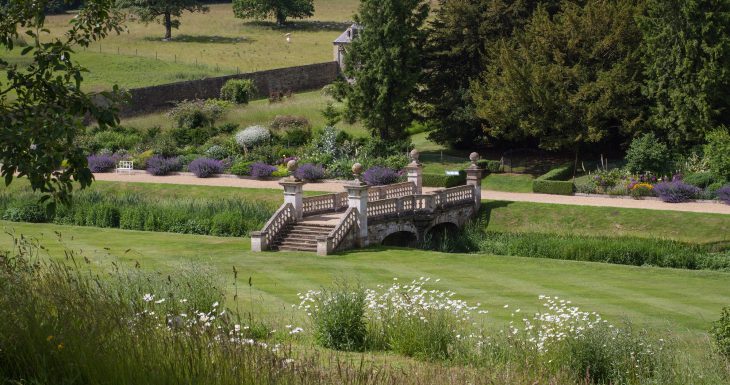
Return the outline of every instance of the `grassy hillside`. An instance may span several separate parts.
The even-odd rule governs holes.
[[[108,88],[115,83],[127,88],[159,84],[203,77],[285,67],[329,61],[333,59],[332,41],[350,24],[358,4],[358,0],[315,0],[315,16],[306,20],[294,20],[285,28],[276,28],[273,22],[259,22],[235,18],[230,4],[213,4],[207,14],[186,13],[182,16],[180,30],[173,30],[173,41],[163,43],[164,28],[157,23],[143,24],[130,19],[127,23],[128,33],[112,36],[77,53],[76,59],[89,69],[84,86],[88,91]],[[46,26],[51,32],[51,36],[58,36],[64,32],[73,14],[48,17]],[[19,56],[20,49],[0,53],[14,61],[23,61]],[[287,43],[284,36],[287,32],[292,34],[292,43]]]

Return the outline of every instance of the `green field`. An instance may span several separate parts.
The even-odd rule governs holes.
[[[84,89],[97,90],[110,88],[114,83],[126,88],[146,86],[204,77],[302,65],[333,60],[332,41],[349,26],[357,7],[358,0],[315,0],[315,16],[306,20],[294,20],[285,28],[276,28],[273,22],[259,22],[235,18],[230,4],[212,4],[208,13],[182,14],[180,30],[173,30],[173,41],[163,43],[164,28],[155,22],[147,25],[129,19],[126,24],[128,32],[109,37],[77,53],[76,59],[91,71],[85,76]],[[49,16],[46,20],[46,26],[51,32],[51,36],[58,36],[65,32],[69,21],[74,15]],[[13,61],[22,61],[19,49],[1,54]],[[292,43],[286,43],[285,33],[292,33]]]
[[[334,280],[344,277],[358,280],[367,286],[391,282],[394,277],[407,280],[424,276],[442,279],[434,287],[456,291],[460,298],[482,303],[490,311],[489,318],[503,321],[509,319],[511,310],[504,310],[503,305],[507,304],[528,314],[539,309],[538,295],[556,295],[572,301],[586,310],[598,312],[614,322],[627,317],[639,326],[670,330],[696,341],[703,336],[711,321],[718,317],[721,307],[730,303],[730,273],[619,266],[606,264],[478,255],[445,254],[404,249],[371,249],[324,257],[319,257],[311,253],[250,253],[248,239],[226,238],[47,225],[37,225],[0,222],[2,230],[38,239],[53,257],[63,257],[63,247],[79,251],[97,265],[107,268],[112,260],[130,268],[136,260],[146,269],[164,273],[193,262],[209,266],[226,278],[228,290],[233,291],[233,266],[237,268],[241,302],[255,301],[263,315],[284,322],[301,319],[301,315],[289,306],[298,302],[297,293],[329,284]],[[0,248],[10,247],[12,238],[5,234],[0,240]],[[250,294],[247,285],[250,276],[254,285]],[[59,243],[55,232],[62,234],[63,246]]]

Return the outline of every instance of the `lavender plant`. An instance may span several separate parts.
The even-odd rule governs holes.
[[[298,178],[303,180],[314,181],[322,180],[325,176],[325,172],[324,168],[320,165],[316,165],[309,163],[307,163],[302,165],[295,171],[294,175]]]
[[[686,202],[697,198],[701,192],[700,188],[684,183],[680,178],[675,178],[669,182],[662,182],[655,185],[654,190],[655,193],[662,201],[670,203],[677,203]]]
[[[372,186],[393,184],[398,182],[401,175],[395,170],[386,167],[374,166],[365,171],[363,175],[363,179],[367,184]]]
[[[730,205],[730,184],[727,184],[719,189],[718,191],[717,189],[717,195],[720,200],[729,205]]]
[[[190,163],[188,167],[189,171],[196,175],[197,177],[202,178],[206,178],[223,172],[224,168],[223,162],[214,159],[206,158],[198,158]]]
[[[147,172],[153,175],[158,176],[168,175],[168,174],[182,170],[182,162],[180,157],[165,157],[157,155],[147,160]]]
[[[108,172],[116,168],[116,162],[113,156],[107,155],[92,155],[87,158],[89,169],[94,173],[101,173]]]
[[[270,177],[277,168],[273,166],[264,163],[258,162],[251,165],[250,170],[250,175],[256,178],[261,178]]]

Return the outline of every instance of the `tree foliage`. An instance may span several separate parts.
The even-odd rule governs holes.
[[[522,32],[516,33],[512,39],[499,41],[496,45],[494,59],[490,62],[482,80],[473,83],[471,91],[475,101],[478,116],[486,121],[485,130],[489,135],[515,140],[535,137],[541,148],[549,150],[569,149],[578,150],[581,144],[599,142],[620,136],[626,137],[641,129],[645,118],[644,107],[646,103],[641,94],[642,76],[640,49],[641,36],[634,18],[640,10],[635,0],[595,0],[583,3],[563,1],[558,12],[552,16],[543,4],[535,11]]]
[[[705,134],[722,125],[730,126],[730,0],[648,0],[646,16],[640,18],[640,25],[643,33],[644,63],[646,67],[646,95],[652,100],[652,115],[651,122],[676,144],[689,145],[703,142]]]
[[[44,199],[53,198],[52,205],[57,201],[67,203],[75,180],[84,188],[90,184],[93,177],[88,167],[85,151],[75,145],[75,139],[85,129],[82,120],[86,117],[96,121],[101,128],[118,123],[115,104],[120,95],[116,87],[101,98],[81,90],[84,69],[72,60],[75,46],[85,47],[113,32],[120,32],[122,17],[114,11],[112,0],[87,0],[77,16],[71,19],[69,30],[61,38],[52,38],[44,28],[47,0],[13,0],[0,7],[0,46],[8,50],[21,49],[14,44],[21,36],[30,37],[30,43],[20,51],[22,56],[31,59],[28,66],[12,65],[0,58],[0,67],[5,67],[6,79],[0,79],[0,171],[6,184],[10,184],[16,175],[28,178],[33,189],[45,192]]]
[[[122,8],[127,8],[138,16],[144,22],[159,22],[165,26],[165,39],[168,40],[172,38],[172,29],[178,29],[180,25],[179,17],[186,11],[193,12],[207,12],[208,8],[204,3],[198,0],[117,0],[117,5]]]
[[[355,81],[347,96],[348,109],[357,113],[367,127],[382,139],[394,139],[406,137],[405,129],[414,119],[412,100],[421,74],[422,50],[425,40],[425,34],[422,28],[429,11],[428,3],[421,0],[362,0],[355,20],[363,27],[347,51],[345,74]]]
[[[233,0],[233,10],[236,17],[241,18],[245,18],[264,19],[273,16],[276,20],[277,24],[281,26],[285,24],[287,18],[307,18],[313,16],[314,12],[314,7],[313,0]]]
[[[424,75],[422,91],[419,95],[419,100],[423,106],[423,115],[431,129],[430,138],[440,143],[448,144],[458,147],[472,146],[475,141],[482,141],[485,133],[482,129],[483,120],[477,117],[470,90],[470,84],[480,76],[492,58],[491,53],[496,50],[501,39],[510,38],[515,30],[521,30],[534,10],[540,2],[516,0],[440,0],[439,7],[435,10],[435,14],[427,29],[428,33],[423,63]],[[557,8],[558,0],[542,1],[549,14]]]

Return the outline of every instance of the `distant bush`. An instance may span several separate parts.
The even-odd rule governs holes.
[[[662,201],[670,203],[677,203],[686,202],[697,198],[701,194],[701,189],[695,186],[690,185],[680,180],[675,180],[668,182],[662,182],[655,185],[654,190],[656,194]]]
[[[730,134],[726,128],[724,129],[720,129],[706,135],[707,143],[704,148],[705,155],[710,169],[713,173],[726,181],[730,181]]]
[[[42,223],[47,221],[46,211],[44,207],[37,201],[21,201],[14,204],[7,208],[3,214],[1,219],[5,220],[17,222]]]
[[[259,178],[263,178],[270,177],[273,172],[277,170],[277,168],[261,162],[252,163],[250,172],[252,177]]]
[[[657,174],[665,174],[670,171],[672,164],[672,155],[666,145],[657,139],[653,133],[647,133],[640,137],[634,139],[631,143],[625,158],[627,162],[626,167],[631,173],[640,174],[648,171]]]
[[[408,164],[410,162],[409,157],[401,153],[402,154],[391,155],[385,158],[378,158],[373,160],[371,164],[381,165],[385,167],[393,169],[398,171],[404,169]]]
[[[108,149],[112,151],[117,151],[121,149],[129,150],[133,148],[142,141],[139,135],[131,133],[125,133],[113,131],[100,131],[93,135],[93,147],[96,149]]]
[[[148,161],[154,154],[153,150],[147,150],[132,157],[133,164],[135,169],[146,170]]]
[[[497,160],[480,159],[477,161],[477,165],[481,168],[486,170],[490,173],[498,173],[502,171],[502,167],[501,162]]]
[[[205,178],[210,177],[214,175],[222,173],[224,170],[224,166],[222,162],[218,160],[207,158],[198,158],[191,162],[188,166],[189,171],[196,175],[199,178]]]
[[[234,163],[233,164],[230,169],[230,173],[239,176],[244,176],[251,175],[251,167],[253,163],[252,162],[242,161],[238,161]]]
[[[231,79],[226,82],[221,89],[220,98],[238,104],[248,104],[249,102],[254,96],[256,92],[256,88],[253,81],[249,79]]]
[[[312,181],[317,181],[321,180],[325,178],[325,170],[321,165],[317,165],[306,163],[298,167],[294,174],[298,178],[303,180]]]
[[[730,205],[730,184],[727,184],[719,189],[718,191],[717,189],[717,195],[720,200],[729,205]]]
[[[154,156],[146,162],[146,168],[147,172],[151,174],[156,176],[160,176],[167,175],[173,172],[177,172],[182,170],[182,162],[180,157],[174,157],[168,158],[160,156]]]
[[[397,183],[400,179],[400,174],[396,170],[386,167],[374,166],[365,171],[363,175],[363,179],[368,185],[375,186],[392,184]]]
[[[284,115],[277,115],[274,119],[270,127],[275,130],[302,129],[310,129],[311,125],[309,121],[306,117],[302,116]]]
[[[286,144],[290,146],[300,146],[305,144],[311,140],[312,136],[311,129],[307,128],[287,129],[281,136],[281,141]]]
[[[243,148],[249,149],[257,145],[265,143],[269,140],[271,136],[270,131],[266,128],[262,126],[254,125],[256,126],[251,126],[238,132],[235,136],[235,140],[238,145]]]
[[[275,170],[272,172],[271,176],[277,178],[283,178],[289,176],[289,172],[287,167],[284,165],[277,165],[279,166],[275,166]]]
[[[180,150],[177,141],[170,132],[163,132],[156,137],[152,145],[152,149],[155,154],[160,155],[167,157],[175,156],[180,154]]]
[[[227,149],[222,146],[218,145],[214,145],[210,147],[205,151],[205,155],[210,158],[218,160],[222,160],[226,158],[230,155]]]
[[[712,336],[713,336],[718,350],[720,354],[729,359],[730,359],[730,307],[723,307],[720,319],[714,322],[711,330]]]
[[[717,177],[713,173],[709,172],[700,172],[694,173],[688,175],[683,178],[683,181],[688,184],[704,189],[710,185],[719,181]]]
[[[203,127],[212,127],[217,120],[222,116],[225,110],[225,105],[211,100],[206,101],[202,100],[186,100],[176,104],[176,106],[168,112],[168,116],[174,120],[176,127],[184,129],[193,129]]]
[[[107,155],[92,155],[87,158],[89,169],[94,173],[102,173],[111,171],[116,168],[116,163],[115,159],[111,156]]]
[[[458,186],[466,184],[466,174],[462,171],[457,175],[433,174],[424,173],[422,176],[422,180],[423,186],[430,187],[438,187],[449,188]]]

